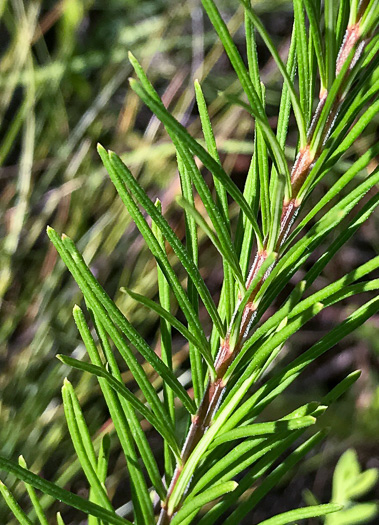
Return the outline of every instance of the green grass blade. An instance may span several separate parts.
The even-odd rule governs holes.
[[[12,474],[22,481],[62,502],[86,514],[95,516],[113,525],[133,525],[130,521],[115,514],[100,506],[86,500],[36,475],[4,457],[0,456],[0,469]],[[27,525],[32,524],[28,520]]]
[[[311,506],[290,511],[275,516],[271,518],[259,523],[259,525],[287,525],[295,522],[302,519],[320,517],[336,512],[342,509],[344,506],[336,504],[331,503],[331,504],[318,505],[316,506]]]

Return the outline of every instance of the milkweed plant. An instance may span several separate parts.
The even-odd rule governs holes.
[[[154,351],[102,287],[71,239],[48,227],[47,234],[84,295],[87,314],[77,305],[72,313],[88,353],[88,361],[63,355],[57,356],[64,364],[97,377],[126,463],[125,475],[130,485],[131,500],[124,513],[116,511],[106,489],[110,439],[106,433],[99,449],[94,446],[73,386],[66,378],[62,390],[64,411],[73,446],[89,486],[88,500],[30,472],[22,457],[18,465],[1,456],[0,468],[17,477],[26,487],[33,507],[27,514],[4,483],[0,487],[3,496],[20,524],[49,523],[36,489],[87,515],[89,525],[185,525],[240,524],[246,515],[253,516],[264,496],[325,437],[321,415],[359,378],[359,371],[351,373],[319,401],[307,403],[277,420],[262,422],[261,413],[310,365],[379,310],[379,299],[376,294],[285,366],[278,357],[288,339],[324,309],[357,294],[379,290],[379,279],[369,279],[369,274],[379,268],[379,255],[316,292],[311,286],[334,256],[368,219],[379,203],[379,171],[374,162],[379,146],[376,142],[351,162],[350,149],[374,119],[378,109],[378,23],[379,5],[378,0],[293,0],[293,25],[288,55],[285,61],[248,0],[243,0],[247,64],[239,53],[215,0],[201,0],[239,81],[242,94],[238,101],[251,116],[255,147],[242,191],[222,166],[201,84],[196,80],[194,89],[203,135],[197,140],[168,111],[135,56],[129,56],[137,78],[130,79],[130,87],[163,124],[176,151],[181,190],[178,201],[185,218],[185,241],[181,240],[166,219],[159,200],[152,201],[117,154],[98,145],[98,153],[120,197],[155,260],[157,268],[158,301],[125,288],[124,292],[160,317],[160,356]],[[256,41],[257,35],[267,48],[283,80],[276,125],[273,129],[266,111],[265,88],[260,77]],[[223,267],[223,282],[216,302],[199,271],[198,232],[202,231],[219,252]],[[340,512],[344,503],[333,499],[332,503],[310,505],[265,519],[260,525],[279,525]],[[172,354],[172,333],[176,332],[188,342],[191,391],[184,388]],[[147,427],[161,436],[163,455],[155,454],[146,436]],[[124,385],[121,372],[128,368],[141,392],[138,396]],[[290,118],[296,122],[297,138],[295,151],[286,147]],[[328,185],[321,198],[309,206],[309,196],[321,181]],[[327,178],[344,156],[350,159],[334,183]],[[150,382],[143,360],[151,366],[162,381],[154,385]],[[207,311],[212,329],[208,333],[199,309]],[[317,258],[309,270],[304,265],[316,252]],[[186,273],[186,281],[178,278],[178,263]],[[181,312],[180,319],[172,313],[174,300]],[[238,206],[238,219],[229,212]],[[317,432],[310,429],[320,419]],[[65,523],[59,513],[57,524]]]

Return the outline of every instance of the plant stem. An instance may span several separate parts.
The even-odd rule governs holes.
[[[227,335],[221,344],[214,364],[216,372],[216,377],[214,381],[209,381],[203,398],[199,406],[198,411],[193,417],[181,454],[181,465],[177,466],[170,484],[165,502],[162,502],[158,525],[169,525],[173,515],[179,510],[180,504],[172,514],[168,514],[167,509],[170,497],[186,462],[200,440],[211,424],[214,415],[219,406],[226,389],[225,373],[241,349],[254,319],[257,305],[255,299],[262,285],[274,267],[275,262],[252,290],[247,304],[244,309],[236,343],[232,349],[229,338],[233,328],[234,315]],[[310,146],[312,137],[328,95],[326,90],[322,91],[307,137],[307,145],[299,151],[291,172],[291,183],[292,192],[290,200],[284,200],[282,209],[280,231],[275,251],[279,253],[281,246],[287,238],[298,213],[301,202],[297,197],[300,190],[309,174],[314,163],[321,153],[324,142],[331,132],[334,121],[344,97],[344,88],[349,74],[353,65],[359,56],[368,40],[361,41],[359,21],[347,28],[343,42],[336,61],[336,76],[340,72],[345,62],[350,56],[351,52],[355,49],[355,54],[333,104],[325,124],[321,141],[316,151],[312,153]],[[255,257],[246,284],[247,289],[257,275],[259,270],[269,254],[266,241],[264,247]],[[236,305],[235,315],[240,304],[241,299]],[[360,11],[360,19],[364,13]]]

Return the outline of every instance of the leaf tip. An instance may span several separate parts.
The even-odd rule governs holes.
[[[98,142],[96,146],[97,150],[100,156],[102,153],[106,153],[106,151],[104,147]]]

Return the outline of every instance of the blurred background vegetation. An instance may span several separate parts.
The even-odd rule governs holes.
[[[128,317],[158,352],[158,318],[118,291],[123,285],[154,298],[156,293],[156,269],[107,176],[96,153],[97,141],[120,154],[152,197],[160,197],[164,211],[180,236],[184,235],[183,217],[174,201],[179,189],[173,148],[159,123],[128,88],[127,80],[132,71],[126,55],[130,49],[142,63],[172,113],[199,138],[200,128],[194,101],[193,79],[202,81],[225,169],[242,187],[252,151],[253,124],[243,105],[236,104],[241,90],[218,41],[197,0],[0,0],[0,302],[0,453],[15,460],[22,453],[31,469],[50,480],[59,480],[64,487],[86,495],[86,485],[79,473],[67,432],[59,392],[65,375],[70,374],[95,439],[112,429],[96,381],[88,375],[72,372],[54,357],[59,353],[82,357],[85,352],[72,319],[72,306],[82,301],[79,291],[46,238],[46,224],[74,238],[95,273]],[[330,500],[333,469],[339,457],[348,447],[355,447],[362,468],[379,467],[379,317],[373,319],[322,359],[270,409],[278,414],[323,395],[349,372],[359,368],[363,374],[352,390],[324,415],[331,430],[322,448],[265,500],[254,516],[255,521],[299,505],[304,502],[303,488],[308,487],[321,502]],[[378,216],[373,216],[326,270],[315,286],[320,287],[379,253]],[[254,6],[286,57],[292,23],[291,3],[287,1],[255,1]],[[282,355],[297,355],[353,309],[350,301],[329,308],[292,340]],[[279,74],[263,45],[258,46],[272,124],[275,128],[281,84]],[[201,239],[200,269],[216,297],[222,281],[222,263],[206,239]],[[128,501],[123,482],[128,475],[114,439],[108,491],[120,507]],[[376,127],[372,124],[348,156],[313,194],[315,200],[375,138]],[[219,0],[219,5],[243,55],[243,14],[235,0]],[[191,379],[186,372],[187,349],[179,338],[174,344],[176,366],[183,382],[190,388]],[[1,473],[2,477],[22,502],[22,487]],[[14,523],[0,500],[0,523]],[[55,512],[61,507],[44,496],[44,505]],[[66,523],[80,523],[74,514],[63,512]],[[297,139],[295,133],[289,135],[289,154]],[[135,391],[132,377],[126,371],[124,378]],[[370,493],[370,499],[379,499],[379,489]],[[158,456],[161,442],[153,436]],[[159,388],[160,377],[150,376]]]

